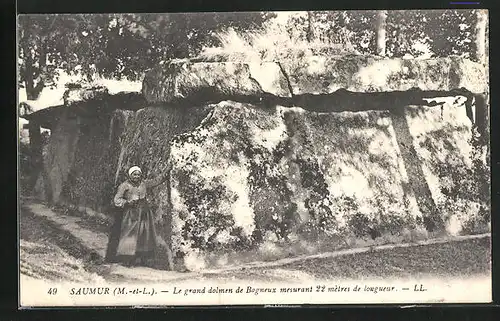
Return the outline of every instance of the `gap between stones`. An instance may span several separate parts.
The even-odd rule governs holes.
[[[385,110],[391,111],[414,105],[420,105],[432,107],[443,107],[444,102],[429,102],[424,99],[462,96],[466,98],[465,105],[466,113],[473,124],[475,123],[472,110],[473,103],[478,100],[481,95],[473,93],[465,88],[460,88],[447,91],[429,90],[422,90],[418,88],[412,88],[406,91],[396,91],[365,93],[349,91],[343,88],[331,93],[319,94],[302,94],[296,95],[291,92],[292,97],[281,97],[266,92],[259,95],[251,95],[235,94],[231,95],[214,93],[204,89],[197,94],[188,97],[180,98],[169,103],[156,102],[150,105],[159,107],[172,106],[191,108],[208,104],[215,104],[225,101],[232,101],[251,104],[257,107],[268,109],[276,106],[291,107],[299,107],[312,112],[324,113],[349,111],[354,112]]]

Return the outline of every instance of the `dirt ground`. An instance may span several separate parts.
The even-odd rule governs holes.
[[[482,276],[490,274],[490,238],[483,238],[440,244],[426,245],[403,248],[397,248],[380,251],[360,253],[335,257],[310,259],[283,265],[278,269],[286,271],[298,271],[317,279],[382,279],[399,278],[456,277],[463,278],[480,275]],[[256,268],[239,272],[234,272],[229,277],[234,276],[238,279],[238,274],[266,275],[269,271],[268,269]]]
[[[21,216],[21,273],[32,277],[59,280],[91,280],[101,278],[111,281],[133,281],[167,279],[211,279],[222,280],[283,281],[300,281],[316,279],[364,279],[399,278],[435,276],[464,277],[490,275],[490,238],[486,237],[446,243],[416,246],[330,257],[305,259],[278,266],[241,268],[223,272],[182,273],[135,267],[130,268],[104,264],[97,252],[84,244],[70,232],[62,230],[60,226],[46,218],[36,215],[24,207]],[[104,230],[88,232],[102,233]],[[88,226],[82,224],[81,228]]]

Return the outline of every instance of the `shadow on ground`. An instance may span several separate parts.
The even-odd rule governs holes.
[[[81,243],[79,239],[56,224],[47,219],[34,214],[28,209],[24,207],[20,216],[21,220],[22,258],[25,271],[31,271],[32,276],[60,280],[66,277],[56,270],[76,270],[94,275],[98,275],[111,282],[154,282],[176,280],[215,280],[222,281],[245,280],[259,282],[301,282],[317,279],[327,280],[332,279],[372,279],[442,277],[454,277],[463,278],[490,275],[491,262],[490,237],[485,237],[427,245],[422,245],[329,257],[303,259],[278,266],[262,267],[244,267],[226,271],[207,271],[199,273],[183,273],[136,267],[129,268],[116,265],[103,264],[102,258],[97,252]],[[50,261],[52,272],[46,270],[47,261]],[[62,264],[58,269],[57,264]]]

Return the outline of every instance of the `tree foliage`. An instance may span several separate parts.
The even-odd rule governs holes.
[[[403,11],[389,11],[387,18],[387,52],[389,56],[399,57],[409,54],[413,56],[418,56],[428,52],[436,56],[461,55],[468,58],[473,58],[471,54],[475,51],[474,38],[474,27],[477,21],[475,10],[407,10]],[[306,39],[308,32],[310,35],[310,21],[314,21],[313,33],[320,41],[332,43],[352,45],[360,54],[376,54],[376,21],[377,11],[371,10],[361,11],[313,11],[307,14],[299,14],[292,17],[286,26],[291,37]]]
[[[391,55],[396,56],[402,56],[406,54],[417,56],[422,53],[422,47],[426,48],[436,56],[460,55],[472,59],[475,48],[473,39],[474,35],[473,30],[477,20],[474,10],[413,10],[411,11],[390,11],[387,20],[387,46]]]
[[[95,75],[116,78],[126,77],[134,80],[139,78],[145,70],[165,59],[189,57],[196,54],[202,45],[213,40],[212,34],[225,27],[248,30],[258,28],[270,15],[257,12],[253,13],[206,13],[201,20],[199,15],[185,14],[132,14],[90,15],[86,14],[66,15],[20,15],[18,21],[19,39],[19,84],[26,88],[28,99],[36,99],[44,87],[54,85],[61,71],[71,74],[80,74],[91,80]]]
[[[350,45],[360,53],[372,53],[375,42],[375,31],[373,27],[376,11],[313,11],[306,15],[296,15],[291,17],[287,25],[287,29],[291,36],[300,39],[306,39],[309,32],[314,34],[315,38],[320,41],[325,43]],[[311,21],[314,25],[310,26]],[[313,32],[309,31],[312,27]]]
[[[275,16],[275,13],[240,12],[236,13],[206,13],[202,16],[193,14],[109,14],[103,15],[75,14],[69,15],[23,15],[18,18],[19,60],[19,84],[27,89],[28,99],[36,99],[43,88],[55,84],[61,70],[69,74],[80,74],[89,79],[100,76],[120,79],[124,77],[134,80],[139,79],[145,70],[165,60],[196,56],[203,47],[217,45],[217,33],[230,27],[236,31],[245,33],[259,29],[264,22]],[[412,10],[408,11],[389,11],[387,19],[387,55],[396,57],[408,54],[418,56],[425,53],[436,56],[459,55],[470,57],[475,48],[473,31],[477,18],[474,10]],[[341,44],[352,47],[360,54],[376,54],[376,11],[361,11],[313,11],[291,16],[284,28],[291,39],[318,40],[327,44]]]

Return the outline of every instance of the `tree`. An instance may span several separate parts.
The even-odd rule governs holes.
[[[307,13],[308,20],[307,27],[307,33],[306,38],[307,36],[307,41],[310,42],[314,39],[314,16],[313,12],[309,11]]]
[[[53,85],[61,70],[71,74],[80,74],[90,79],[96,75],[107,77],[139,79],[147,69],[165,59],[190,57],[197,54],[203,45],[215,41],[214,32],[226,27],[248,30],[260,27],[264,21],[273,15],[256,12],[250,13],[206,13],[201,16],[193,14],[120,14],[98,15],[81,14],[71,15],[23,15],[19,17],[19,86],[26,88],[28,99],[36,100],[44,87]]]
[[[387,11],[385,10],[380,10],[377,14],[376,26],[377,44],[377,54],[381,56],[385,56],[386,52],[386,27]]]
[[[390,56],[400,57],[406,54],[410,54],[414,56],[419,56],[424,48],[436,56],[441,57],[453,55],[458,55],[467,58],[472,58],[471,53],[475,52],[472,29],[477,21],[473,10],[446,10],[421,10],[391,11],[387,18],[387,51]]]
[[[94,51],[90,50],[102,38],[96,38],[91,42],[82,41],[97,25],[98,17],[91,18],[84,15],[23,15],[18,17],[18,60],[19,74],[18,81],[21,88],[25,88],[28,100],[37,100],[44,87],[53,86],[59,75],[60,69],[73,73],[79,70],[75,67],[80,63],[84,66],[88,66],[84,61],[91,59]],[[40,125],[34,121],[29,121],[30,155],[33,170],[29,188],[33,188],[41,170],[43,169],[42,140]]]
[[[288,23],[287,29],[291,37],[294,37],[300,40],[305,39],[310,42],[313,38],[327,45],[341,45],[349,47],[350,50],[363,54],[374,53],[375,49],[374,28],[374,23],[376,15],[376,11],[311,11],[304,15],[299,15],[292,17]]]
[[[487,29],[488,16],[485,10],[476,10],[475,40],[476,54],[476,59],[482,63],[486,63],[487,54],[486,50],[487,36],[486,28]]]
[[[476,18],[476,23],[474,27],[475,31],[475,46],[476,50],[474,59],[488,67],[487,47],[488,43],[487,31],[488,25],[488,18],[486,10],[475,10]],[[490,118],[489,111],[489,95],[488,88],[485,88],[485,92],[483,94],[476,96],[476,122],[484,144],[486,144],[489,148],[489,138],[490,134],[489,127]]]

